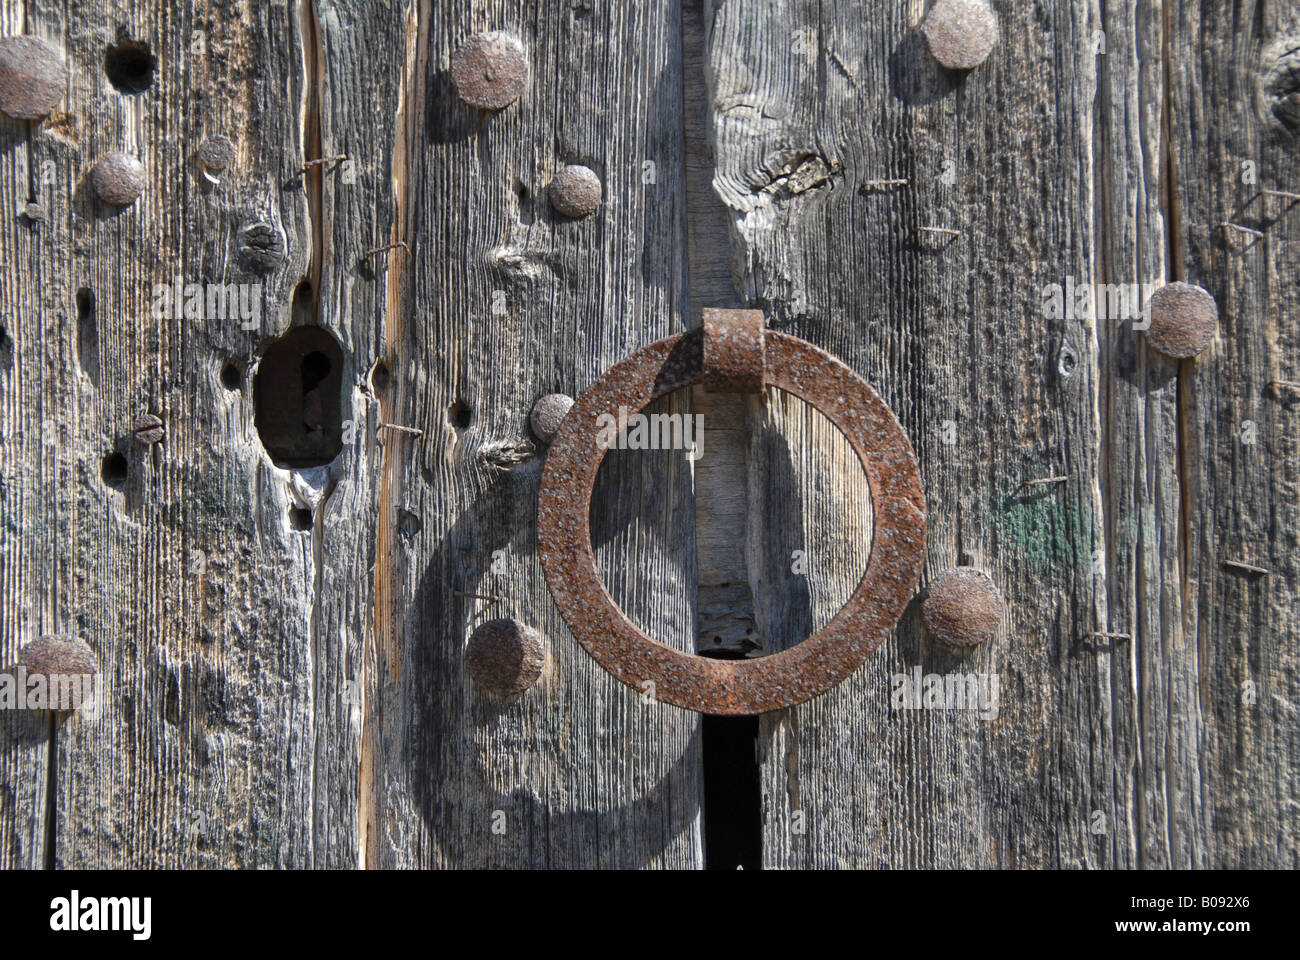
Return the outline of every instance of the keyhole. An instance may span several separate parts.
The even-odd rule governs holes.
[[[301,366],[301,375],[304,421],[304,428],[308,433],[321,429],[322,402],[317,391],[330,373],[331,367],[329,359],[319,351],[313,351],[303,358]]]

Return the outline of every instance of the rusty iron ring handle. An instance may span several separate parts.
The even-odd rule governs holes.
[[[653,342],[613,366],[575,402],[552,442],[542,475],[538,512],[538,542],[545,575],[559,612],[583,647],[614,677],[640,690],[648,679],[655,699],[707,714],[748,715],[782,708],[819,696],[846,678],[889,636],[918,584],[924,557],[925,505],[915,453],[894,414],[874,390],[843,363],[802,339],[765,330],[758,311],[706,311],[706,327]],[[639,412],[657,398],[704,380],[707,389],[753,389],[757,383],[775,386],[813,404],[848,438],[868,478],[875,519],[870,557],[861,582],[837,615],[821,630],[797,646],[757,659],[728,661],[705,658],[660,644],[643,633],[612,600],[595,568],[589,525],[590,501],[596,474],[605,451],[598,439],[597,419],[604,413]],[[735,317],[740,313],[758,314],[757,344],[752,317]]]

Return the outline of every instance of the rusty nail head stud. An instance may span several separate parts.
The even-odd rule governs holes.
[[[498,618],[486,622],[475,629],[469,640],[465,655],[468,672],[475,685],[489,692],[503,696],[520,694],[534,684],[541,676],[548,656],[548,644],[544,636],[534,629],[509,618]]]
[[[525,90],[528,77],[528,66],[523,46],[516,38],[499,31],[475,35],[464,41],[452,56],[451,75],[459,96],[467,104],[478,109],[493,111],[506,107],[519,98]]]
[[[90,647],[80,638],[70,636],[48,635],[39,638],[19,650],[18,661],[29,677],[40,676],[45,677],[51,700],[47,702],[50,709],[76,709],[83,705],[83,697],[90,692],[84,684],[67,682],[70,677],[94,677],[98,672],[95,656]],[[54,693],[54,679],[58,680],[59,690],[71,691],[71,695]]]
[[[1190,358],[1204,351],[1214,341],[1218,326],[1218,311],[1215,299],[1204,288],[1183,282],[1173,282],[1162,287],[1153,294],[1149,303],[1150,322],[1146,334],[1147,341],[1154,349],[1167,356],[1180,359]]]
[[[564,394],[555,393],[542,396],[535,403],[530,416],[530,425],[535,435],[544,442],[549,444],[553,438],[565,416],[574,403],[574,399]]]
[[[227,168],[233,161],[235,156],[235,146],[229,139],[222,136],[212,136],[203,141],[197,151],[199,159],[206,168],[215,172],[220,172]]]
[[[934,57],[941,65],[950,70],[968,70],[978,66],[986,60],[998,40],[999,33],[996,17],[986,0],[938,0],[921,25],[921,30]]]
[[[77,637],[57,635],[45,635],[19,649],[18,662],[26,668],[29,674],[39,674],[47,677],[61,675],[96,674],[97,670],[94,653],[84,641]]]
[[[44,222],[46,219],[46,211],[39,203],[33,202],[29,202],[25,207],[24,213],[28,220],[32,222]]]
[[[145,414],[136,421],[133,427],[133,435],[140,442],[149,445],[158,443],[163,440],[165,433],[163,422],[159,417],[153,414]]]
[[[50,112],[63,96],[67,81],[67,66],[59,50],[44,40],[31,36],[0,37],[0,110],[15,119],[36,119]]]
[[[143,191],[146,183],[145,169],[137,159],[125,153],[117,152],[102,156],[95,164],[91,173],[91,181],[96,193],[105,203],[125,208],[135,202]]]
[[[597,174],[587,167],[579,165],[567,165],[555,175],[549,187],[549,195],[552,207],[565,216],[576,219],[589,215],[600,205],[602,192],[601,182]]]
[[[1004,614],[1004,602],[991,577],[984,571],[971,567],[959,567],[950,571],[929,588],[921,607],[923,619],[928,630],[944,643],[957,648],[971,648],[992,639]]]

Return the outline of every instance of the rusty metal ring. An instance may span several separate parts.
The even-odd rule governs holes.
[[[848,438],[867,475],[875,518],[871,552],[862,580],[839,613],[821,630],[799,645],[765,657],[732,661],[709,659],[674,649],[650,639],[614,604],[595,567],[589,524],[590,501],[596,474],[605,451],[598,439],[598,418],[607,412],[617,418],[620,405],[632,413],[667,394],[704,379],[704,332],[699,329],[653,342],[612,367],[578,399],[562,423],[548,453],[542,477],[538,511],[538,541],[545,575],[559,612],[583,647],[612,675],[662,701],[708,714],[743,715],[779,709],[819,696],[846,678],[888,637],[917,586],[924,558],[925,502],[912,445],[889,407],[865,381],[831,355],[796,337],[765,331],[764,381],[814,404]]]

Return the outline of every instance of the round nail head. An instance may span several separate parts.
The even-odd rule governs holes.
[[[1149,305],[1149,326],[1146,332],[1147,342],[1160,353],[1173,358],[1186,359],[1203,352],[1214,340],[1218,327],[1218,311],[1215,299],[1204,288],[1183,282],[1173,282],[1162,287],[1152,295]]]
[[[67,82],[67,65],[59,50],[44,40],[31,36],[11,36],[0,38],[0,111],[16,119],[35,119],[48,114],[63,96]]]
[[[556,393],[544,395],[537,400],[530,415],[530,424],[535,435],[544,442],[549,444],[553,439],[561,423],[575,402],[572,398],[563,394]]]
[[[506,107],[519,98],[525,90],[528,77],[528,68],[524,48],[517,39],[503,32],[489,32],[473,36],[464,41],[452,56],[451,76],[460,97],[467,104],[478,109],[493,111]]]
[[[105,202],[114,206],[125,207],[134,203],[145,189],[146,177],[144,166],[135,158],[125,153],[117,152],[102,156],[94,165],[91,175],[92,184],[98,197]]]
[[[202,142],[198,150],[198,156],[200,160],[207,169],[214,172],[220,172],[227,168],[233,161],[235,156],[235,145],[228,139],[222,136],[214,136],[206,139]]]
[[[526,690],[540,678],[547,660],[548,646],[546,639],[537,631],[510,618],[499,618],[482,623],[471,635],[465,655],[468,672],[475,685],[491,693],[503,696],[516,695]]]
[[[959,567],[950,571],[929,589],[921,607],[923,620],[928,630],[941,641],[955,648],[971,648],[992,639],[1004,614],[1004,602],[991,577],[984,571],[970,567]]]
[[[33,202],[29,202],[25,207],[24,213],[28,220],[34,223],[39,222],[44,222],[46,218],[46,211],[39,203]]]
[[[941,65],[950,70],[968,70],[978,66],[986,60],[998,40],[999,34],[996,17],[986,0],[938,0],[923,22],[921,28],[932,54]]]
[[[26,672],[28,680],[36,676],[45,677],[51,709],[78,709],[82,704],[82,696],[88,691],[85,684],[70,682],[71,678],[96,676],[98,669],[94,653],[84,641],[74,636],[48,635],[40,637],[19,650],[17,660]],[[61,693],[55,694],[55,680]]]
[[[567,165],[554,176],[549,188],[549,195],[552,207],[565,216],[576,219],[589,215],[600,205],[602,192],[601,183],[598,176],[589,168],[579,165]]]

